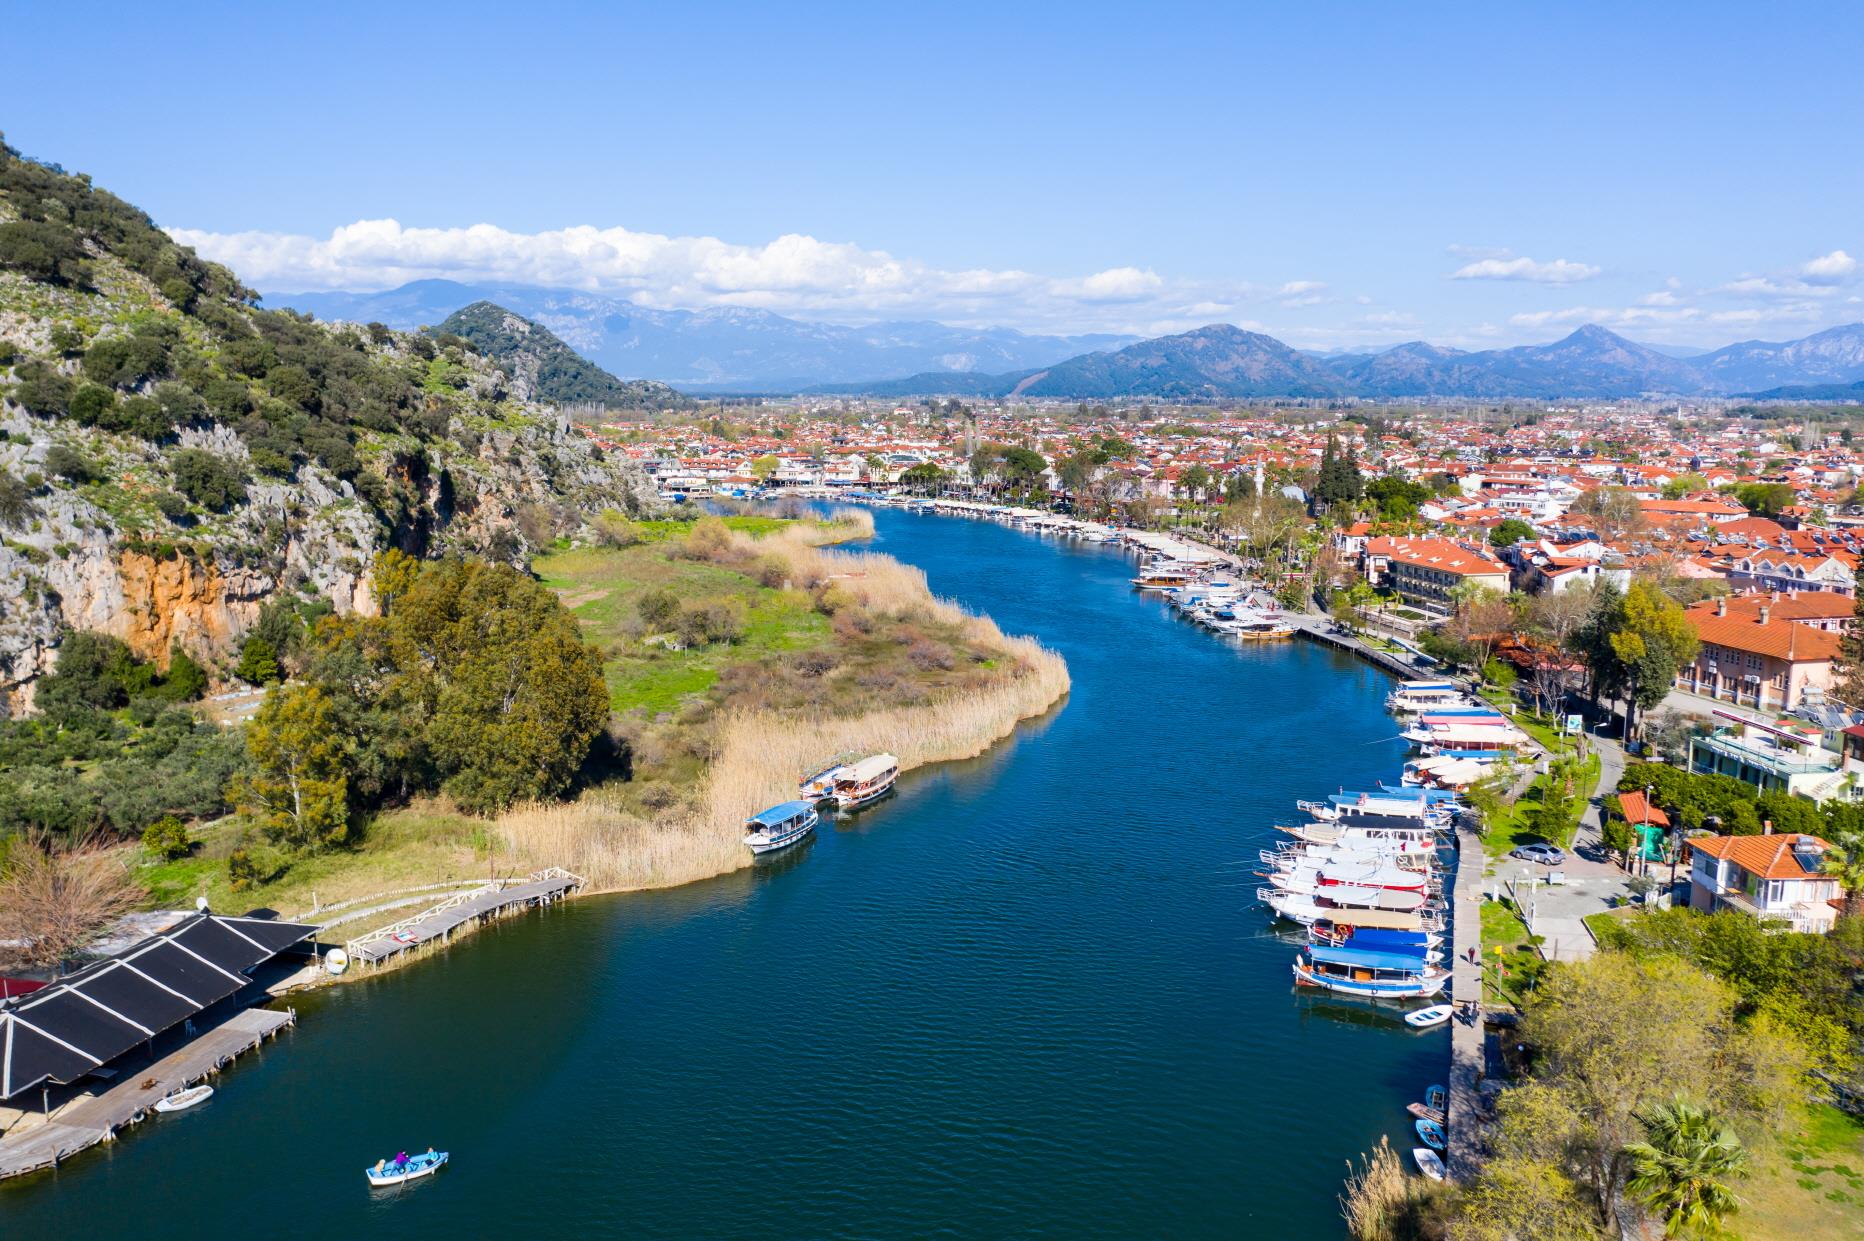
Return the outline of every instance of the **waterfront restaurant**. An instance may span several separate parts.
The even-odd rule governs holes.
[[[110,1063],[250,986],[252,969],[302,945],[318,928],[251,916],[222,916],[201,911],[119,953],[93,962],[67,976],[0,1007],[0,1102],[47,1084],[67,1085],[92,1075],[107,1079],[114,1075]]]

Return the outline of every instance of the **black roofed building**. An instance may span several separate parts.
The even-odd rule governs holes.
[[[315,932],[316,927],[256,917],[226,916],[203,912],[0,1008],[0,1101],[46,1083],[70,1084],[248,986],[252,969],[301,944]]]

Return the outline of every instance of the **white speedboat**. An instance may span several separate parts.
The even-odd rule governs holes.
[[[1412,1149],[1412,1156],[1419,1169],[1426,1177],[1439,1182],[1445,1180],[1445,1169],[1443,1161],[1437,1152],[1425,1147]]]
[[[214,1088],[206,1085],[199,1085],[173,1092],[160,1100],[154,1106],[154,1110],[165,1113],[179,1112],[196,1106],[207,1101],[214,1093]]]
[[[772,852],[797,843],[806,838],[817,826],[820,817],[810,801],[797,800],[780,804],[762,811],[748,819],[743,843],[757,854]]]
[[[371,1187],[390,1187],[432,1175],[448,1162],[449,1153],[430,1150],[411,1156],[403,1153],[394,1158],[380,1160],[371,1168],[364,1170]]]
[[[856,810],[886,795],[893,787],[898,775],[898,758],[892,754],[882,753],[861,759],[849,765],[836,777],[832,796],[838,810],[846,811]]]

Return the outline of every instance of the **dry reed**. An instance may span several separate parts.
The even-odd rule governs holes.
[[[824,527],[798,524],[757,540],[733,533],[745,551],[782,558],[799,585],[835,584],[848,590],[871,612],[894,616],[922,616],[962,627],[968,641],[994,652],[1005,670],[994,683],[921,705],[888,708],[847,717],[768,711],[727,711],[719,721],[707,779],[696,809],[675,810],[662,821],[647,821],[612,804],[596,792],[570,804],[542,804],[518,808],[497,820],[498,831],[523,866],[562,865],[586,877],[596,892],[672,886],[728,872],[751,861],[741,841],[745,817],[794,795],[797,780],[837,754],[889,752],[899,757],[902,770],[929,763],[974,757],[1010,732],[1019,721],[1047,710],[1067,692],[1070,679],[1062,657],[1028,638],[1005,636],[993,622],[931,594],[923,572],[880,554],[821,551]],[[872,517],[858,509],[834,514],[843,527],[855,518],[871,531]]]

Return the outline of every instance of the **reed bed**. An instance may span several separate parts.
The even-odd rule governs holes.
[[[872,518],[863,510],[837,510],[834,529],[802,523],[755,540],[734,532],[735,551],[783,559],[801,589],[842,589],[870,612],[897,617],[922,617],[960,626],[969,641],[994,652],[1001,672],[990,684],[919,705],[887,707],[846,717],[806,712],[725,710],[716,722],[706,779],[695,802],[650,820],[614,805],[597,790],[572,803],[522,806],[500,817],[495,827],[521,867],[560,865],[588,878],[591,891],[618,891],[670,886],[722,874],[750,864],[750,855],[741,842],[743,821],[752,813],[793,796],[798,779],[840,754],[890,752],[899,757],[902,770],[929,763],[974,757],[1012,731],[1018,722],[1048,710],[1070,687],[1063,658],[1029,638],[1006,636],[989,620],[933,595],[922,571],[877,553],[824,552],[818,545],[826,537],[847,537],[848,526],[872,530]]]

